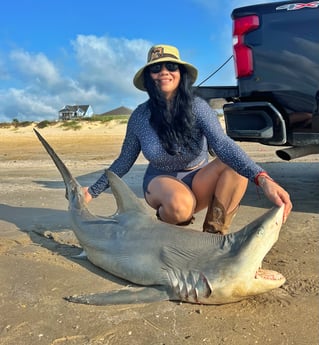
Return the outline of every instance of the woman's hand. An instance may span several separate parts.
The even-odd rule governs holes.
[[[289,193],[273,180],[267,175],[262,175],[258,177],[258,185],[263,189],[264,193],[268,198],[271,201],[275,204],[280,207],[284,204],[283,224],[284,223],[285,223],[292,209],[292,204],[290,198]]]
[[[82,191],[83,191],[84,198],[87,204],[92,200],[92,196],[91,195],[88,191],[88,187],[82,187]]]

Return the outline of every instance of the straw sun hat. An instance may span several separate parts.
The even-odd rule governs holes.
[[[148,53],[147,62],[145,66],[138,70],[133,80],[135,87],[143,91],[146,91],[144,84],[144,71],[146,67],[156,63],[168,61],[170,62],[174,62],[179,64],[184,65],[189,74],[192,84],[194,83],[197,77],[198,70],[192,65],[180,59],[179,51],[176,47],[168,45],[156,45],[150,48]]]

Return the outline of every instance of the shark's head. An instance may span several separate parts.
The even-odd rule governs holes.
[[[211,285],[211,294],[208,299],[213,303],[219,304],[238,301],[248,297],[263,293],[279,287],[285,283],[285,277],[281,274],[275,271],[261,268],[262,262],[264,258],[278,239],[279,233],[282,225],[283,213],[283,207],[274,207],[265,214],[238,232],[224,236],[224,240],[223,249],[226,249],[221,257],[216,261],[219,267],[215,267],[211,272],[214,272],[213,276],[207,275]]]

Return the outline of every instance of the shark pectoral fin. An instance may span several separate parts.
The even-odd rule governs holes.
[[[145,303],[170,300],[169,293],[161,287],[147,287],[143,288],[134,288],[124,289],[108,292],[92,294],[84,295],[76,295],[63,298],[70,302],[83,304],[96,305],[105,305],[128,304],[132,304]]]

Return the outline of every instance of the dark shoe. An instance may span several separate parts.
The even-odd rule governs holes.
[[[177,224],[175,225],[182,226],[186,226],[190,224],[194,224],[193,223],[195,219],[195,217],[193,216],[188,220]],[[161,221],[163,220],[160,217],[159,213],[159,209],[157,209],[156,214],[157,219]]]
[[[175,225],[182,226],[186,226],[190,224],[193,224],[195,220],[195,218],[193,215],[190,219],[184,222],[182,222]]]

